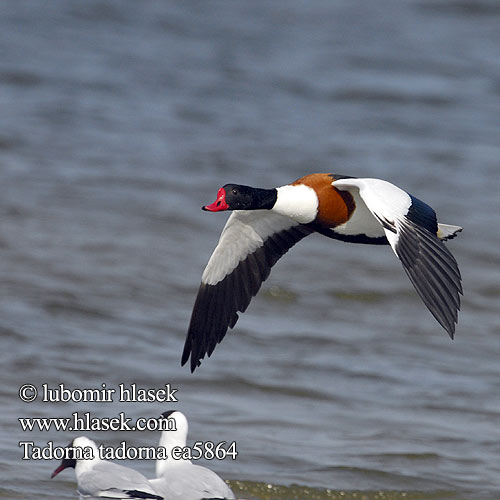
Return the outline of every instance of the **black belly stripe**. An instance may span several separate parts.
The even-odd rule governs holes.
[[[387,236],[374,237],[370,237],[365,234],[348,235],[335,232],[335,228],[326,228],[319,226],[313,226],[316,232],[328,237],[334,239],[350,243],[364,244],[381,245],[390,245],[386,237]]]

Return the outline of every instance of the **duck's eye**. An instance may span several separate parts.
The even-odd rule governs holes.
[[[238,193],[237,189],[233,188],[232,190],[232,194],[235,195],[239,194]]]

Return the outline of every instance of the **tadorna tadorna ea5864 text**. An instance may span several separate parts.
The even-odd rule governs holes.
[[[209,357],[216,346],[225,336],[227,329],[235,326],[239,312],[244,312],[279,258],[304,237],[314,232],[339,240],[355,243],[390,245],[427,308],[453,339],[460,304],[461,278],[456,260],[442,242],[455,236],[463,228],[438,223],[434,210],[422,201],[384,180],[318,173],[305,176],[290,184],[278,188],[264,189],[229,183],[219,189],[216,201],[202,209],[212,212],[232,210],[215,249],[204,271],[192,314],[182,357],[182,365],[191,357],[191,372],[199,366],[206,353]]]

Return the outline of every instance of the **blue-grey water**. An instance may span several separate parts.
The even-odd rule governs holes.
[[[99,417],[155,417],[167,409],[180,409],[190,418],[190,441],[237,441],[238,459],[203,462],[229,481],[239,496],[250,499],[500,499],[500,233],[500,4],[493,0],[335,0],[272,2],[260,1],[57,1],[0,3],[0,304],[1,363],[0,498],[76,498],[73,470],[48,479],[58,461],[23,460],[19,441],[66,445],[78,432],[20,430],[19,417],[67,417],[76,411]],[[466,229],[448,245],[460,264],[465,292],[455,340],[451,341],[422,304],[391,251],[386,247],[354,246],[313,235],[296,246],[278,265],[237,325],[193,376],[179,360],[201,274],[227,216],[202,212],[199,207],[214,200],[218,188],[229,181],[267,188],[284,184],[313,171],[385,178],[431,204],[442,222],[461,225]],[[161,388],[167,383],[178,389],[179,403],[75,403],[21,402],[17,390],[25,383],[83,389],[134,383],[143,388]],[[85,432],[86,436],[109,445],[156,446],[158,432]],[[127,463],[152,476],[152,461]]]

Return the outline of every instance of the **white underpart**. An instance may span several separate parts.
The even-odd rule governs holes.
[[[358,179],[340,179],[332,183],[337,189],[346,190],[354,194],[358,192],[365,204],[367,208],[375,217],[379,217],[387,220],[390,225],[394,224],[398,229],[400,224],[399,221],[407,214],[411,204],[411,198],[407,193],[396,186],[384,180],[368,178],[362,178]],[[383,228],[386,236],[394,252],[398,239],[398,234]]]
[[[250,211],[234,211],[229,218],[222,232],[218,243],[202,275],[202,282],[209,285],[215,285],[222,280],[236,268],[238,264],[257,249],[263,246],[265,240],[271,235],[283,230],[288,229],[298,224],[292,219],[275,213],[269,210],[254,210]]]
[[[272,211],[291,218],[299,223],[304,224],[312,222],[316,218],[319,203],[317,195],[314,189],[308,186],[301,184],[296,185],[287,185],[277,188],[277,199]]]
[[[335,233],[347,235],[358,235],[363,234],[369,237],[375,238],[382,237],[385,235],[383,228],[380,223],[370,211],[361,197],[358,189],[349,189],[350,194],[353,196],[356,207],[349,220],[345,223],[337,226],[333,229]],[[335,185],[336,180],[333,184],[340,190],[345,190],[341,188]]]

